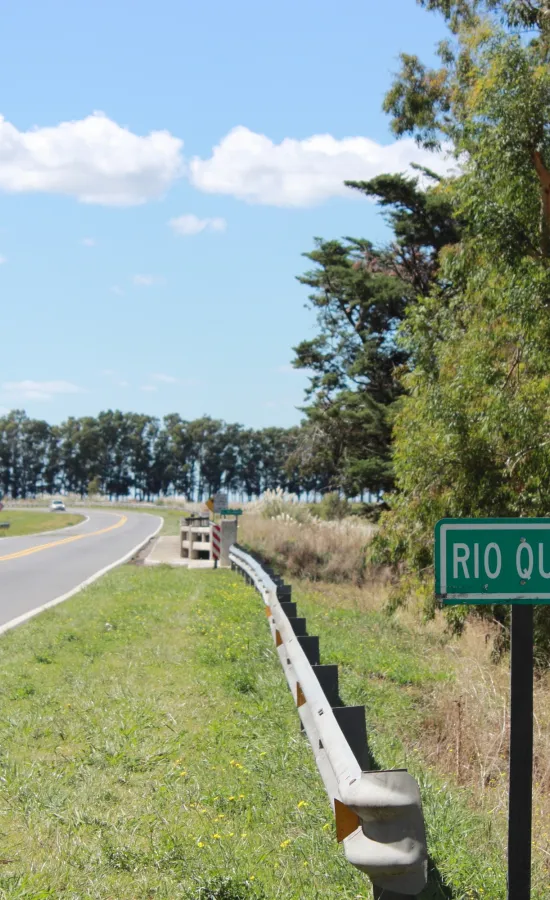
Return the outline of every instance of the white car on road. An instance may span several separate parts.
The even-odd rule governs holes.
[[[50,511],[65,511],[65,506],[62,500],[53,500],[50,505]]]

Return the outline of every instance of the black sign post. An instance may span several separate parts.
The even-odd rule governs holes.
[[[531,900],[533,736],[534,604],[550,605],[550,518],[501,518],[496,519],[444,519],[435,526],[435,550],[436,595],[443,605],[507,603],[511,605],[510,744],[509,770],[508,851],[507,900]]]
[[[509,788],[508,873],[508,900],[529,900],[531,893],[532,786],[533,752],[533,605],[514,605],[511,611],[511,708]]]

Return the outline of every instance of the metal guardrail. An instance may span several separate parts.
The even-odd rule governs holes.
[[[313,751],[318,769],[335,813],[337,837],[342,842],[347,860],[372,878],[376,898],[388,900],[418,895],[427,884],[427,854],[425,830],[419,789],[416,781],[406,770],[366,771],[369,767],[364,707],[342,707],[338,692],[338,666],[320,666],[318,638],[306,634],[305,620],[297,617],[296,606],[291,600],[291,587],[237,545],[232,545],[229,554],[231,567],[240,571],[263,598],[272,633],[286,678],[298,709],[302,725]]]

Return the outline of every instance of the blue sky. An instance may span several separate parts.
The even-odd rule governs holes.
[[[343,179],[402,169],[420,153],[410,142],[395,144],[380,105],[401,51],[415,52],[428,61],[444,31],[441,22],[409,0],[280,1],[276,4],[214,0],[201,5],[175,0],[96,0],[92,5],[54,0],[23,0],[2,5],[0,71],[0,279],[2,331],[0,366],[0,411],[16,407],[51,422],[113,408],[163,415],[174,411],[189,419],[206,414],[252,426],[289,425],[299,421],[306,375],[291,370],[292,346],[314,334],[314,315],[304,307],[308,292],[294,280],[307,267],[300,255],[311,248],[313,236],[334,237],[351,234],[383,242],[386,229],[372,204],[341,189]]]

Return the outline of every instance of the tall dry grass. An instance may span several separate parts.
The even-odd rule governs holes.
[[[355,518],[332,522],[321,521],[304,513],[303,522],[284,513],[272,518],[266,518],[260,510],[245,513],[241,520],[239,540],[252,547],[276,567],[293,577],[333,583],[346,582],[357,584],[363,583],[365,574],[366,549],[373,532],[373,526]]]
[[[473,618],[468,624],[463,635],[458,639],[449,640],[445,649],[450,668],[454,673],[454,679],[443,686],[438,686],[429,699],[429,710],[421,743],[424,758],[438,769],[453,777],[457,784],[469,788],[478,802],[491,812],[507,810],[508,798],[510,721],[509,659],[505,658],[496,665],[491,658],[491,647],[494,639],[493,628],[480,619]],[[550,878],[550,673],[539,673],[534,688],[533,842],[542,857],[548,861],[548,872]]]

